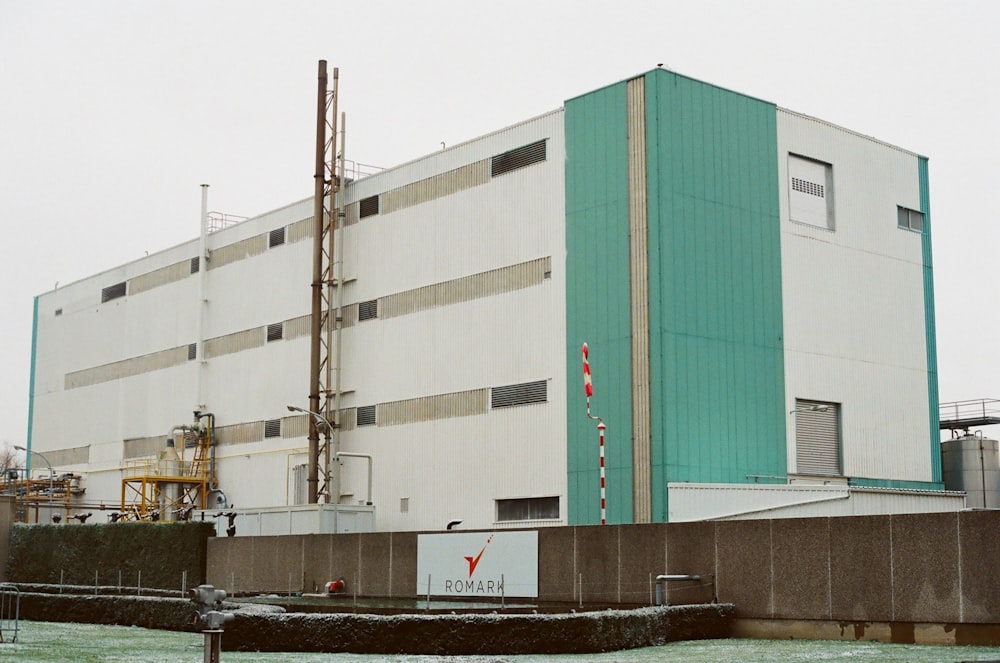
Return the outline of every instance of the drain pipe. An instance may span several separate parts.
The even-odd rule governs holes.
[[[206,288],[206,274],[208,270],[209,252],[207,247],[208,225],[208,184],[201,184],[201,223],[198,260],[198,275],[197,282],[198,294],[196,354],[197,364],[196,389],[196,407],[201,408],[205,406],[203,402],[203,390],[204,373],[207,366],[207,361],[205,355],[205,323],[207,303]]]
[[[332,241],[335,234],[339,231],[336,257],[331,250],[330,259],[337,265],[336,273],[331,263],[330,271],[337,284],[337,299],[334,324],[335,330],[335,353],[336,371],[334,387],[334,410],[331,446],[327,453],[327,461],[334,459],[334,467],[327,466],[327,474],[331,489],[327,497],[335,504],[339,503],[341,484],[341,472],[338,458],[340,447],[342,376],[342,339],[344,292],[344,248],[346,232],[346,214],[345,210],[346,188],[345,158],[346,150],[346,115],[341,112],[340,123],[340,163],[338,171],[339,179],[338,189],[339,199],[335,199],[336,215],[336,223],[331,223],[330,235]],[[371,498],[371,465],[369,461],[369,505]],[[336,67],[334,71],[335,85],[338,72]]]

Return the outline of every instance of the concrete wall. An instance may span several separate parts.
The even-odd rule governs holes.
[[[11,496],[0,497],[0,560],[5,560],[9,557],[11,532],[15,519],[15,498]],[[0,582],[6,582],[8,579],[6,564],[0,564]]]
[[[668,594],[670,603],[697,603],[716,599],[735,604],[737,618],[879,622],[1000,624],[1000,560],[994,552],[1000,547],[1000,511],[972,511],[955,513],[829,518],[547,528],[539,529],[539,601],[579,602],[581,587],[585,604],[649,604],[651,576],[659,574],[698,574],[715,583],[673,583]],[[207,582],[233,592],[315,591],[330,579],[346,578],[347,591],[369,596],[413,597],[416,584],[416,532],[393,533],[225,538],[209,540]]]

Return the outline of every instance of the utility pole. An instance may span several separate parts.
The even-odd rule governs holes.
[[[339,280],[334,273],[336,228],[343,225],[342,201],[338,214],[337,196],[343,187],[343,137],[340,138],[340,169],[337,164],[338,148],[337,118],[339,69],[334,68],[332,89],[328,89],[327,62],[319,60],[318,71],[314,191],[313,254],[309,410],[323,415],[333,425],[323,427],[325,464],[324,473],[326,501],[337,504],[340,494],[340,473],[336,447],[340,424],[339,399],[340,367],[339,352],[334,352],[334,333],[339,347],[339,332],[342,322],[340,307],[334,301],[334,288],[341,291]],[[314,416],[309,418],[308,503],[319,503],[320,429]]]

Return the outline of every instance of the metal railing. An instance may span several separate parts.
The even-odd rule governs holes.
[[[20,592],[16,585],[9,583],[0,583],[0,642],[9,643],[16,643],[19,629],[19,606]]]
[[[943,403],[939,405],[940,429],[959,429],[966,430],[971,427],[1000,424],[1000,399],[975,399]]]

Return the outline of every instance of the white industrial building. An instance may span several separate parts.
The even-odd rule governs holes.
[[[658,69],[567,101],[560,109],[346,184],[346,225],[334,235],[343,246],[339,490],[337,505],[305,506],[308,416],[286,406],[308,407],[314,222],[310,199],[241,222],[203,230],[203,236],[36,297],[28,444],[55,469],[81,475],[81,504],[119,509],[130,468],[161,453],[173,431],[194,422],[193,411],[213,414],[218,487],[207,506],[239,511],[247,525],[261,512],[303,513],[298,531],[330,529],[316,509],[354,514],[335,529],[432,530],[458,519],[469,529],[600,523],[598,432],[585,407],[580,347],[588,342],[594,387],[591,410],[606,422],[607,521],[617,523],[845,512],[928,511],[962,509],[964,496],[943,490],[939,444],[927,160],[912,152],[753,98]]]

